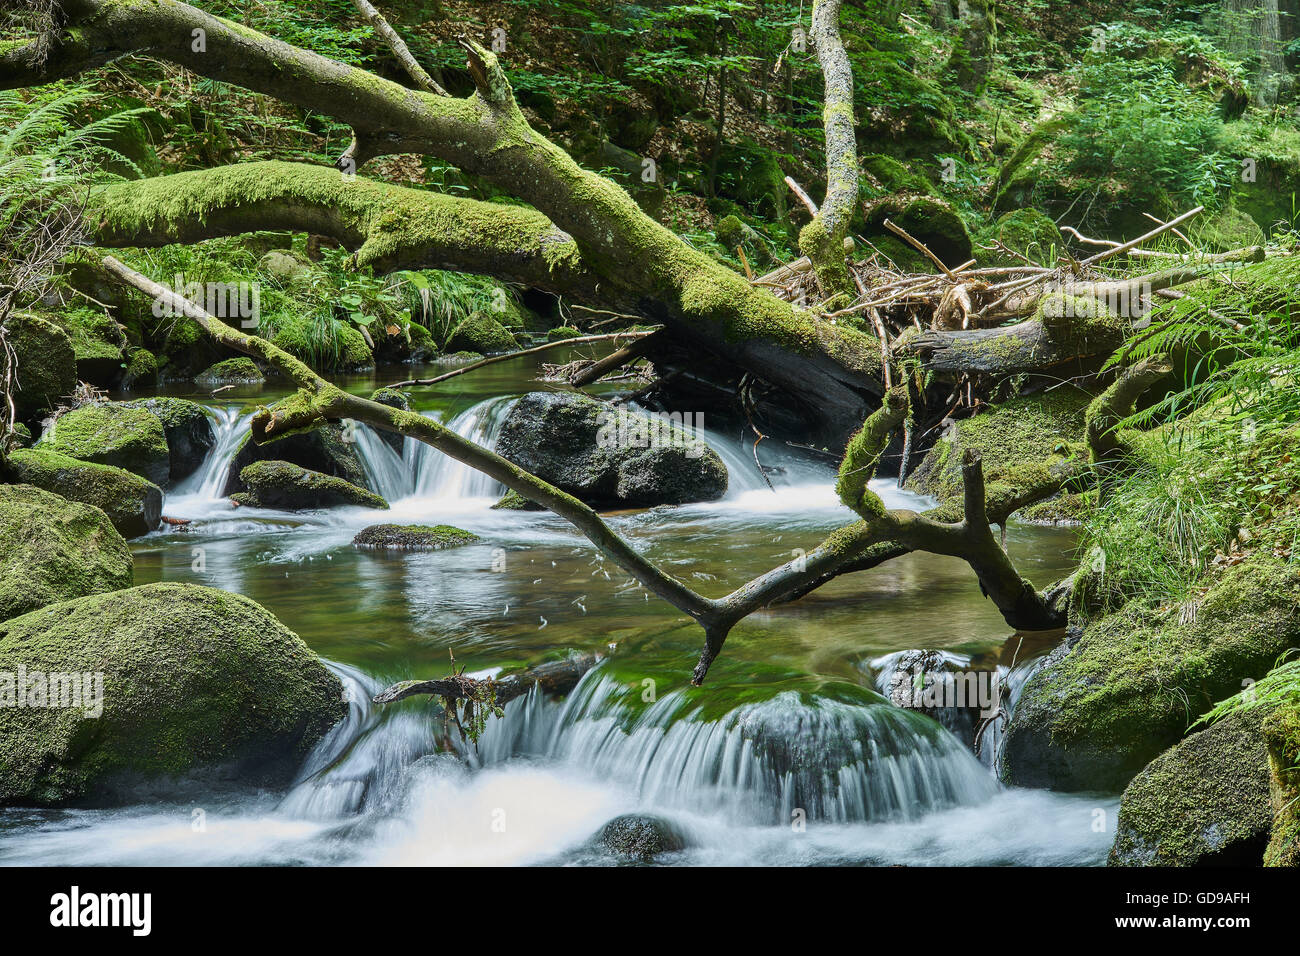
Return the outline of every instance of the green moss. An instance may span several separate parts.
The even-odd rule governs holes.
[[[1047,471],[1083,454],[1084,414],[1092,395],[1072,386],[1063,386],[1049,391],[1006,401],[981,414],[959,421],[937,442],[909,479],[909,488],[944,500],[960,498],[962,494],[961,459],[966,448],[980,452],[986,481],[991,493],[997,484],[1026,484],[1045,475]]]
[[[513,490],[507,490],[500,500],[491,506],[493,510],[540,510],[541,507]]]
[[[11,618],[62,600],[128,587],[133,583],[133,561],[125,542],[101,509],[64,499],[30,485],[0,485],[0,620]]]
[[[238,475],[253,497],[248,502],[271,508],[319,508],[340,505],[352,505],[386,510],[389,506],[383,498],[340,478],[314,471],[283,461],[257,461],[243,468]]]
[[[126,364],[126,368],[122,378],[122,384],[124,388],[153,385],[157,383],[159,370],[156,357],[151,351],[141,348],[133,351]]]
[[[1300,867],[1300,706],[1292,701],[1279,707],[1264,721],[1263,732],[1268,750],[1271,804],[1275,814],[1272,823],[1271,837],[1264,856],[1265,866]]]
[[[860,158],[860,169],[870,177],[871,190],[878,195],[906,192],[927,195],[934,195],[934,187],[926,176],[911,172],[900,160],[881,154],[869,154]]]
[[[221,361],[209,367],[195,378],[196,383],[206,388],[229,385],[257,385],[265,382],[265,377],[252,359],[245,357],[238,357]]]
[[[105,403],[83,406],[61,415],[52,428],[38,443],[41,448],[84,461],[123,468],[160,485],[167,481],[169,470],[169,450],[163,426],[157,417],[144,410],[117,403]]]
[[[54,407],[59,400],[72,394],[77,382],[75,352],[67,333],[55,325],[32,314],[14,313],[6,321],[7,339],[15,354],[19,375],[19,385],[12,395],[18,420],[30,420],[40,412]]]
[[[1055,223],[1043,213],[1033,208],[1024,208],[1008,212],[999,217],[988,232],[988,238],[997,240],[1010,249],[1035,262],[1050,264],[1054,260],[1053,251],[1059,251],[1063,246],[1062,237]],[[978,256],[982,265],[1009,265],[1022,264],[1023,260],[999,251],[981,252]]]
[[[327,671],[306,645],[260,606],[242,596],[188,584],[155,584],[62,602],[0,624],[0,672],[16,672],[20,664],[31,672],[102,674],[102,714],[90,720],[81,708],[0,707],[0,805],[54,805],[83,800],[109,801],[132,785],[209,768],[237,766],[269,782],[287,782],[313,744],[346,713],[340,680]]]
[[[357,534],[352,543],[357,547],[373,549],[416,550],[442,550],[463,546],[480,540],[478,535],[447,525],[409,525],[381,524],[367,527]]]
[[[297,314],[275,319],[273,327],[265,332],[271,343],[291,354],[318,370],[354,370],[372,367],[374,363],[373,352],[358,329],[350,324],[332,320],[322,324],[307,316]]]
[[[1193,607],[1154,607],[1134,599],[1119,611],[1088,623],[1077,643],[1060,654],[1026,684],[1008,735],[1005,764],[1011,781],[1021,785],[1052,785],[1070,789],[1117,789],[1161,751],[1179,741],[1189,725],[1219,701],[1242,689],[1242,680],[1266,674],[1280,654],[1300,642],[1300,569],[1268,556],[1257,555],[1225,572]]]
[[[507,352],[517,349],[518,344],[513,336],[497,319],[494,315],[477,310],[459,323],[451,334],[445,346],[449,351],[464,350],[487,354]]]
[[[104,511],[120,534],[128,538],[147,534],[159,525],[163,494],[158,486],[121,468],[85,462],[42,448],[14,450],[5,463],[5,480],[30,484],[68,499],[97,507]]]
[[[1115,843],[1110,854],[1110,865],[1157,866],[1258,865],[1274,817],[1269,804],[1268,760],[1257,716],[1234,715],[1190,736],[1153,760],[1125,788],[1120,806]]]

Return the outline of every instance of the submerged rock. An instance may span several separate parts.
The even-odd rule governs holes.
[[[210,419],[202,406],[194,402],[176,398],[158,397],[122,404],[126,407],[143,409],[158,418],[164,428],[169,454],[169,483],[174,484],[197,471],[216,442],[215,432]]]
[[[1182,741],[1155,759],[1130,782],[1121,799],[1115,841],[1108,860],[1111,866],[1258,866],[1269,838],[1273,815],[1269,802],[1269,767],[1258,716],[1232,715]]]
[[[383,498],[342,479],[306,469],[288,462],[278,461],[260,461],[247,466],[240,473],[241,480],[250,492],[238,500],[241,504],[290,510],[324,508],[341,505],[354,505],[385,510],[390,506]]]
[[[229,495],[245,489],[240,477],[244,468],[257,461],[286,461],[306,469],[339,478],[359,487],[366,487],[365,471],[355,444],[341,425],[328,424],[304,433],[293,434],[259,446],[248,435],[242,440],[233,458],[224,494]]]
[[[133,789],[197,773],[265,784],[287,783],[313,744],[347,713],[341,683],[302,641],[256,603],[241,596],[191,584],[159,583],[58,603],[0,624],[0,674],[24,673],[26,688],[0,680],[0,703],[8,693],[10,706],[0,706],[0,805],[46,806],[70,803],[107,803],[130,798]],[[74,706],[49,706],[60,687],[67,689],[61,703]],[[25,706],[15,706],[19,692],[25,694]]]
[[[478,535],[447,525],[426,526],[419,525],[377,524],[367,527],[357,534],[353,540],[354,545],[362,548],[408,550],[440,550],[458,547],[481,540]]]
[[[687,841],[680,831],[670,822],[660,817],[641,814],[628,814],[613,819],[604,826],[597,838],[597,842],[606,849],[620,856],[642,862],[647,862],[664,853],[677,852],[686,849]]]
[[[133,561],[125,542],[101,509],[65,499],[30,485],[0,485],[0,620],[19,616],[53,603],[86,595],[130,587],[133,582]]]
[[[525,469],[596,507],[637,507],[715,500],[726,494],[728,482],[727,468],[719,457],[700,440],[683,429],[660,420],[614,408],[584,396],[557,392],[533,392],[520,397],[508,412],[497,439],[496,452]]]
[[[12,396],[18,421],[26,421],[38,417],[38,413],[54,407],[60,399],[70,395],[76,387],[77,379],[75,353],[70,339],[66,332],[52,323],[26,313],[14,313],[6,320],[7,339],[15,354],[18,371],[18,385]]]
[[[232,385],[262,385],[265,381],[265,377],[251,358],[239,357],[221,361],[207,368],[195,378],[195,383],[202,387],[209,388]]]
[[[163,425],[159,417],[143,409],[116,403],[102,403],[83,406],[67,412],[58,418],[53,427],[39,442],[38,447],[84,461],[121,468],[136,474],[157,485],[167,484],[170,471],[170,452]]]
[[[1267,556],[1257,556],[1227,570],[1195,607],[1151,608],[1136,599],[1117,612],[1089,622],[1082,632],[1052,652],[1043,668],[1027,681],[1007,730],[1003,759],[1006,781],[1015,785],[1071,790],[1120,790],[1149,762],[1182,739],[1190,722],[1242,688],[1242,680],[1266,674],[1285,650],[1300,644],[1300,573],[1294,566]]]
[[[8,458],[5,470],[7,480],[33,485],[67,499],[98,507],[106,513],[113,526],[125,538],[138,537],[154,530],[160,525],[163,495],[158,486],[121,468],[86,462],[42,448],[16,450]]]

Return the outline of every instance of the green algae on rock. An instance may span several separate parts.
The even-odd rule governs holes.
[[[50,431],[40,439],[38,447],[84,461],[122,468],[159,485],[167,484],[170,471],[170,455],[166,436],[161,419],[146,410],[116,403],[97,403],[76,408],[60,416]]]
[[[81,679],[81,706],[51,707],[34,703],[30,684],[27,707],[0,707],[0,805],[51,806],[72,803],[110,803],[138,796],[137,788],[198,774],[274,785],[287,783],[313,745],[346,714],[342,684],[297,636],[254,602],[242,596],[192,584],[158,583],[70,600],[0,623],[0,673],[16,673],[21,664],[27,675],[65,675]]]
[[[249,490],[248,495],[240,500],[244,504],[269,508],[302,509],[325,508],[340,505],[352,505],[381,509],[390,507],[384,499],[343,479],[310,470],[288,462],[278,461],[260,461],[249,465],[240,471],[240,479]]]
[[[125,538],[137,537],[155,530],[160,524],[163,494],[158,486],[122,468],[81,461],[41,447],[12,452],[5,463],[6,480],[33,485],[67,499],[98,507],[106,513],[113,526]]]
[[[478,535],[447,525],[415,525],[377,524],[365,528],[355,536],[352,543],[359,548],[417,551],[442,550],[463,546],[480,540]]]
[[[63,498],[30,485],[0,485],[0,620],[19,616],[53,603],[87,595],[130,587],[133,582],[133,560],[125,542],[101,509]]]

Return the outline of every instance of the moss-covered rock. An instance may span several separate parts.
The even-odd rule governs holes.
[[[449,525],[413,525],[379,524],[366,527],[353,538],[353,545],[360,548],[427,551],[449,549],[473,543],[481,539],[477,535]]]
[[[167,484],[170,467],[168,444],[162,421],[147,410],[118,403],[101,403],[79,407],[60,416],[50,431],[41,437],[38,447],[84,461],[123,468],[159,485]]]
[[[215,444],[216,436],[211,422],[203,406],[188,400],[166,397],[159,397],[122,404],[126,407],[142,409],[155,416],[162,425],[166,439],[169,457],[169,482],[173,484],[190,475],[200,467]]]
[[[1129,784],[1122,795],[1115,841],[1108,860],[1111,866],[1258,866],[1274,819],[1269,802],[1269,766],[1257,715],[1236,714],[1219,721],[1203,731],[1191,735],[1153,760]]]
[[[868,188],[881,195],[905,192],[926,195],[933,195],[935,191],[931,182],[923,175],[911,171],[904,163],[893,157],[881,154],[869,154],[860,158],[859,167],[866,176]]]
[[[204,388],[211,388],[234,385],[259,385],[265,383],[265,377],[252,359],[245,357],[238,357],[221,361],[207,368],[195,378],[195,383]]]
[[[340,478],[354,485],[366,487],[365,470],[361,462],[355,443],[340,424],[326,424],[309,432],[292,434],[262,445],[256,443],[247,435],[237,449],[233,459],[224,494],[229,495],[245,490],[240,475],[245,467],[256,461],[286,461],[307,469]]]
[[[1239,691],[1244,679],[1255,679],[1270,670],[1279,655],[1300,643],[1300,570],[1269,556],[1257,556],[1226,570],[1194,607],[1151,607],[1136,599],[1120,610],[1095,620],[1050,654],[1044,667],[1026,683],[1008,728],[1003,759],[1004,775],[1011,784],[1070,790],[1119,790],[1158,754],[1181,740],[1189,725],[1216,703]]]
[[[12,618],[53,603],[87,595],[130,587],[133,582],[133,561],[125,542],[101,509],[71,501],[29,485],[0,485],[0,620]]]
[[[491,510],[545,510],[540,506],[512,489],[507,491],[498,501],[491,506]]]
[[[935,196],[910,193],[901,193],[867,201],[864,207],[864,233],[869,236],[893,236],[883,225],[886,218],[924,244],[950,268],[954,268],[970,259],[973,246],[971,236],[962,217],[947,201]]]
[[[1270,805],[1274,814],[1269,842],[1264,855],[1264,865],[1270,866],[1300,867],[1300,705],[1294,699],[1277,707],[1265,720],[1262,728],[1267,748],[1270,774]]]
[[[1003,213],[988,230],[987,238],[996,240],[1011,250],[1035,262],[1051,262],[1053,249],[1059,251],[1063,246],[1061,234],[1054,222],[1038,209],[1023,208]],[[1008,265],[1023,264],[1023,260],[998,250],[987,252],[977,250],[977,257],[982,265]]]
[[[67,332],[73,345],[78,379],[105,388],[112,387],[122,378],[127,340],[121,327],[101,309],[87,307],[66,308],[50,314],[50,318]]]
[[[130,389],[156,385],[159,378],[160,370],[156,356],[149,349],[139,348],[132,351],[127,361],[121,377],[121,384],[124,389]]]
[[[719,457],[699,439],[675,424],[614,408],[584,396],[554,392],[533,392],[519,398],[508,413],[497,438],[497,451],[512,462],[596,507],[670,505],[721,498],[728,488],[727,469]]]
[[[1251,246],[1264,244],[1266,238],[1263,229],[1250,215],[1230,203],[1219,210],[1205,222],[1193,228],[1190,236],[1199,247],[1215,252],[1224,252]]]
[[[158,486],[124,469],[82,461],[42,448],[16,450],[8,458],[4,469],[6,481],[29,484],[68,499],[97,507],[103,510],[119,533],[126,538],[138,537],[156,529],[160,524],[163,495]]]
[[[21,665],[30,682],[37,675],[84,675],[81,707],[33,706],[33,691],[27,690],[28,707],[0,706],[0,805],[48,806],[77,802],[109,803],[125,797],[136,787],[200,773],[273,784],[287,782],[311,748],[346,712],[341,683],[299,638],[258,605],[245,597],[191,584],[159,583],[58,603],[0,624],[0,673],[17,673]]]
[[[30,421],[41,412],[53,408],[58,401],[74,391],[77,381],[76,360],[72,344],[66,332],[52,323],[30,314],[14,313],[5,322],[8,343],[14,349],[18,371],[18,383],[12,395],[18,420]]]
[[[547,341],[557,341],[565,339],[577,338],[583,334],[579,329],[569,326],[560,326],[547,331],[546,336]]]
[[[248,497],[241,499],[241,503],[270,508],[281,508],[290,510],[324,508],[342,505],[353,505],[387,510],[389,504],[381,497],[339,478],[306,469],[285,461],[258,461],[240,470],[240,479],[248,490]]]
[[[450,336],[445,346],[445,351],[470,351],[485,354],[508,352],[518,348],[517,342],[512,334],[492,315],[483,311],[476,311],[459,323]]]
[[[1044,471],[1057,468],[1086,453],[1082,445],[1085,411],[1093,396],[1073,386],[1063,386],[1047,392],[1011,399],[981,414],[954,423],[923,458],[907,481],[909,489],[945,500],[956,500],[962,496],[961,462],[966,449],[979,451],[990,494],[997,492],[998,486],[1025,483],[1041,477]]]

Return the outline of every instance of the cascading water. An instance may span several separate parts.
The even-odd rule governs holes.
[[[819,695],[808,700],[789,690],[760,703],[743,705],[716,719],[708,719],[679,692],[668,693],[637,713],[627,706],[628,688],[597,669],[588,673],[562,706],[545,702],[535,694],[511,706],[504,719],[490,726],[480,741],[476,757],[488,766],[521,754],[563,760],[629,784],[646,803],[700,810],[725,807],[731,818],[769,824],[786,820],[799,808],[810,819],[844,823],[918,816],[944,807],[979,803],[996,793],[996,784],[966,749],[933,721],[880,703],[846,702]]]
[[[400,456],[376,431],[360,424],[356,430],[358,450],[372,490],[391,501],[412,497],[424,499],[458,499],[499,498],[505,489],[499,483],[421,442],[405,437]],[[454,416],[447,424],[452,431],[484,447],[493,448],[498,434],[513,401],[512,396],[485,400]]]
[[[251,413],[239,406],[210,407],[206,409],[212,421],[215,434],[215,441],[201,466],[172,490],[171,495],[178,498],[193,497],[207,500],[219,497],[225,487],[230,466],[238,448],[251,426]]]
[[[914,587],[903,562],[896,578],[882,577],[861,621],[857,578],[805,628],[806,612],[764,613],[745,623],[796,674],[821,674],[815,655],[846,662],[831,682],[777,684],[761,695],[746,682],[746,669],[718,673],[704,693],[665,691],[649,703],[612,666],[662,651],[692,653],[697,638],[664,607],[603,571],[598,556],[553,514],[491,511],[501,487],[426,445],[405,438],[400,455],[379,433],[359,425],[353,434],[368,486],[392,503],[391,511],[345,508],[293,513],[231,507],[221,491],[252,416],[239,407],[211,408],[217,439],[201,469],[169,493],[166,514],[194,519],[182,535],[171,530],[137,546],[137,576],[188,580],[239,591],[265,604],[333,663],[350,700],[348,718],[319,743],[282,799],[251,793],[205,797],[211,839],[194,845],[188,803],[0,818],[0,863],[449,863],[610,862],[591,840],[606,820],[630,811],[662,815],[689,834],[688,850],[664,862],[1098,862],[1106,843],[1088,826],[1098,799],[1003,790],[958,738],[924,714],[893,706],[848,679],[851,648],[888,649],[855,635],[894,631],[880,604]],[[780,447],[759,446],[772,488],[756,464],[749,436],[698,430],[730,471],[724,500],[610,515],[607,520],[669,567],[715,593],[808,547],[846,519],[833,491],[834,466],[796,458]],[[533,692],[510,703],[501,719],[491,718],[476,748],[445,732],[440,701],[423,699],[379,709],[369,698],[393,679],[445,674],[447,646],[483,667],[531,659],[566,648],[604,649],[607,643],[618,649],[562,702]],[[357,529],[378,521],[450,522],[482,535],[484,544],[434,554],[386,555],[357,552],[350,543]],[[457,433],[491,449],[514,399],[506,395],[479,402],[446,422]],[[871,484],[889,506],[922,509],[926,501],[882,480]],[[924,573],[926,602],[947,601],[930,568]],[[753,653],[740,632],[728,648],[728,661]],[[206,571],[194,573],[192,549],[206,547]],[[1029,672],[1026,665],[1008,675],[1015,696]],[[913,628],[918,609],[908,604],[897,620]],[[799,817],[811,822],[805,835],[787,825]],[[965,635],[992,634],[978,620]]]

